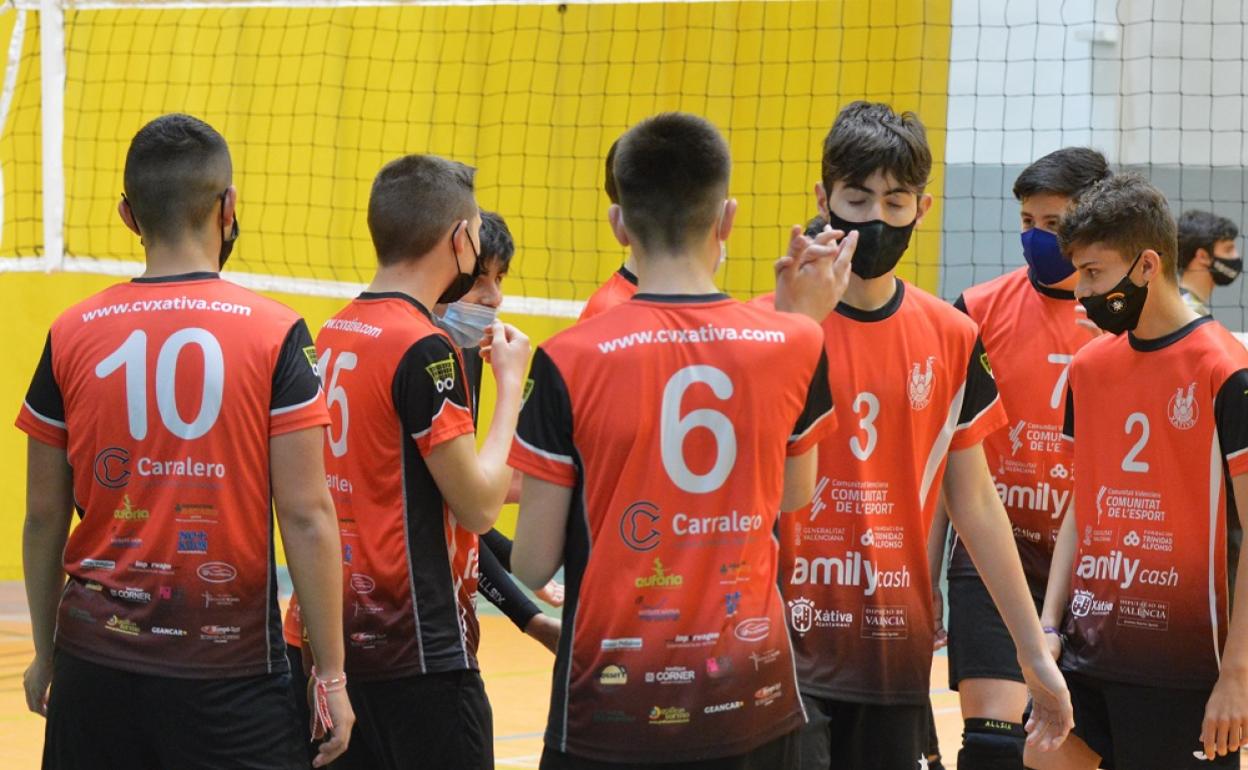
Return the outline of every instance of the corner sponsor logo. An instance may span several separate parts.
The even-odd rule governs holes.
[[[108,588],[109,595],[117,599],[133,603],[140,603],[145,604],[150,602],[152,598],[150,592],[134,587],[126,587],[122,588]]]
[[[108,447],[98,452],[93,463],[93,474],[97,483],[107,488],[114,489],[120,489],[127,485],[131,473],[129,469],[130,453],[121,447]]]
[[[758,642],[767,638],[771,630],[771,620],[765,617],[754,617],[742,621],[734,628],[734,636],[741,641],[750,642]]]
[[[672,684],[692,684],[696,678],[696,671],[683,666],[666,666],[663,670],[646,672],[644,676],[645,683]]]
[[[225,583],[233,581],[237,576],[237,569],[233,566],[225,562],[217,561],[203,563],[197,569],[197,574],[200,579],[206,582],[213,583]]]
[[[645,552],[657,547],[661,540],[661,532],[658,527],[662,517],[657,506],[647,501],[638,501],[629,506],[620,517],[619,532],[621,539],[631,550]]]

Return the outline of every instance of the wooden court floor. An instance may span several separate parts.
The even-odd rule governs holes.
[[[542,646],[520,633],[505,617],[487,611],[482,601],[480,663],[494,713],[496,769],[503,770],[537,769],[550,689],[550,672],[554,657]],[[26,711],[22,689],[22,674],[33,652],[21,583],[0,583],[0,769],[15,770],[38,768],[43,738],[43,719]],[[933,704],[947,768],[954,768],[961,727],[956,694],[946,690],[946,657],[938,654],[933,665]]]

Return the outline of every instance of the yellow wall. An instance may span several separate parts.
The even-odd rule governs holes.
[[[932,188],[938,200],[902,264],[901,273],[933,290],[937,283],[951,0],[879,3],[856,0],[797,0],[790,2],[651,3],[519,6],[413,6],[378,8],[78,11],[67,14],[68,74],[65,129],[66,245],[75,256],[139,259],[139,243],[114,221],[125,149],[140,125],[161,112],[191,111],[219,128],[232,145],[243,235],[231,265],[239,270],[309,278],[364,281],[372,264],[363,211],[372,177],[383,162],[406,152],[437,152],[477,165],[480,203],[506,215],[520,246],[507,292],[532,296],[583,299],[619,264],[622,254],[603,223],[602,160],[608,145],[629,125],[658,111],[681,109],[706,115],[726,132],[734,155],[732,192],[742,202],[722,282],[739,296],[771,289],[771,262],[783,247],[787,225],[812,215],[821,141],[842,103],[858,98],[884,100],[919,113],[926,123],[935,160]],[[0,140],[4,188],[0,258],[41,254],[38,15],[30,11],[14,101]],[[0,306],[10,307],[9,362],[0,381],[0,403],[16,413],[48,326],[59,311],[111,281],[81,274],[35,275],[0,273]],[[9,515],[0,517],[0,579],[19,577],[25,438],[10,428],[0,432],[0,488],[9,492]],[[314,331],[341,301],[278,296],[303,313]],[[537,343],[568,322],[554,319],[516,319]],[[9,4],[0,9],[0,45],[6,45],[18,12]],[[492,389],[488,376],[482,413],[490,412]]]

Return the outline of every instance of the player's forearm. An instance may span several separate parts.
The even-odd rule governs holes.
[[[1029,591],[1008,518],[985,467],[983,481],[966,490],[951,490],[949,515],[993,599],[1018,651],[1020,661],[1037,660],[1047,655],[1040,623]]]
[[[23,530],[23,569],[26,592],[32,624],[32,634],[37,656],[49,658],[52,654],[56,617],[65,577],[62,558],[68,534],[68,517],[56,517],[53,512],[32,510],[36,506],[29,506]]]
[[[1067,511],[1058,533],[1051,562],[1041,620],[1043,627],[1060,628],[1069,597],[1071,573],[1077,548],[1077,531],[1073,505]]]
[[[280,525],[292,582],[299,598],[300,614],[313,650],[318,672],[324,676],[334,676],[342,671],[344,660],[342,613],[342,592],[341,549],[337,522],[332,503],[327,494],[322,504],[311,506],[300,515],[281,518],[279,509]]]
[[[1234,676],[1243,679],[1248,677],[1248,611],[1236,611],[1232,608],[1227,640],[1222,656],[1221,676]],[[1238,503],[1241,526],[1248,527],[1248,505],[1241,501],[1248,501],[1248,473],[1232,479],[1235,498]],[[1248,597],[1248,548],[1241,548],[1238,558],[1238,568],[1234,588],[1236,597]]]

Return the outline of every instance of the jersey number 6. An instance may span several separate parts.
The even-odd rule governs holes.
[[[733,395],[734,387],[729,377],[720,369],[706,365],[694,365],[680,369],[669,380],[664,388],[660,416],[660,442],[662,463],[670,479],[682,490],[692,493],[708,493],[719,489],[727,479],[735,463],[737,452],[737,443],[733,423],[724,413],[708,408],[695,409],[682,417],[680,411],[684,394],[692,386],[700,383],[708,386],[717,399],[726,400]],[[709,430],[716,440],[715,460],[710,470],[703,474],[693,473],[684,458],[684,442],[689,433],[698,428]]]

